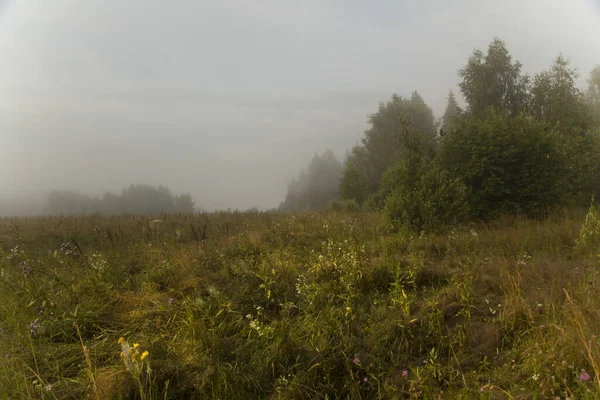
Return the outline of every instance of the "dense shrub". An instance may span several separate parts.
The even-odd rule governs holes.
[[[428,162],[412,168],[406,162],[401,162],[388,172],[387,178],[396,182],[396,186],[387,197],[385,205],[385,212],[389,220],[396,225],[402,225],[416,231],[440,231],[463,221],[468,217],[467,188],[460,180],[450,177],[448,173]]]
[[[560,135],[548,129],[545,124],[531,117],[523,115],[512,117],[490,110],[480,119],[463,120],[455,130],[446,136],[442,142],[439,157],[440,164],[452,177],[461,180],[469,189],[468,203],[473,217],[486,220],[505,214],[521,214],[531,217],[538,217],[547,214],[551,209],[564,203],[568,194],[566,153]]]
[[[569,205],[576,206],[587,206],[595,195],[596,199],[600,193],[600,130],[596,129],[581,133],[561,132],[561,150],[565,161],[566,177],[566,184],[565,189],[569,201]]]

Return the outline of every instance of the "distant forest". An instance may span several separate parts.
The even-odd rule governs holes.
[[[119,194],[107,192],[102,196],[93,197],[72,191],[55,190],[50,192],[47,196],[44,204],[38,204],[30,203],[22,205],[15,201],[8,201],[0,199],[0,217],[14,215],[82,215],[97,214],[106,215],[129,214],[187,213],[193,213],[195,209],[195,204],[190,194],[174,195],[168,187],[161,185],[157,187],[143,184],[132,184]]]
[[[168,213],[194,213],[194,202],[190,194],[173,195],[169,188],[161,185],[157,187],[141,184],[134,185],[132,184],[119,194],[107,192],[101,197],[93,197],[70,191],[62,191],[58,190],[50,192],[47,197],[46,213],[52,215],[69,215],[100,214],[145,214]]]

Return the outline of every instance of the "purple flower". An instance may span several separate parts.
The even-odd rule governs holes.
[[[360,358],[359,360],[358,356],[355,356],[354,360],[353,361],[354,364],[358,365],[360,362]]]
[[[423,360],[423,364],[427,364],[427,360]]]
[[[369,377],[366,377],[362,380],[366,383],[367,383],[369,379],[367,378]]]
[[[582,370],[579,376],[579,380],[582,381],[589,381],[590,379],[590,375],[584,370]]]
[[[409,371],[406,370],[402,371],[402,375],[403,377],[407,377],[408,376],[408,372]]]

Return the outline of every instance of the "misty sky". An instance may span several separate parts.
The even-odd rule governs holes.
[[[201,208],[275,207],[284,198],[287,181],[309,162],[314,153],[331,147],[339,157],[362,137],[367,115],[393,92],[407,96],[417,89],[439,117],[443,112],[448,91],[457,87],[457,73],[475,47],[485,49],[495,35],[506,41],[512,55],[523,63],[526,72],[537,72],[548,67],[560,51],[585,75],[600,62],[600,0],[303,0],[0,0],[5,3],[0,20],[0,198],[44,193],[53,188],[71,189],[91,194],[100,194],[105,190],[117,191],[131,183],[167,184],[174,192],[190,192]]]

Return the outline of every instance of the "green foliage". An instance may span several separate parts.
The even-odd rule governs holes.
[[[565,193],[571,205],[586,207],[594,196],[600,195],[600,129],[594,129],[582,132],[574,132],[567,130],[567,133],[560,132],[561,149],[566,169],[566,182],[564,187]]]
[[[569,62],[560,54],[549,71],[545,71],[536,75],[531,90],[531,111],[533,116],[554,126],[558,129],[573,132],[579,130],[584,131],[591,126],[591,114],[583,92],[574,85],[578,76],[575,70],[569,67]]]
[[[590,73],[588,81],[588,87],[586,95],[589,104],[592,110],[592,112],[596,126],[600,127],[600,66],[596,66]]]
[[[592,200],[592,203],[585,218],[584,222],[581,227],[577,244],[580,250],[590,249],[597,250],[600,246],[600,217],[596,208]]]
[[[490,108],[494,108],[504,113],[516,115],[527,109],[528,103],[528,93],[529,77],[521,73],[522,65],[518,61],[514,63],[503,41],[497,38],[490,43],[486,55],[480,50],[475,50],[469,59],[467,65],[458,72],[462,80],[458,85],[468,105],[468,112],[475,117],[481,117]]]
[[[567,192],[565,180],[567,176],[565,160],[561,149],[559,136],[547,129],[546,125],[530,117],[521,115],[514,118],[490,109],[482,118],[462,121],[459,127],[444,138],[440,152],[440,162],[443,168],[449,172],[452,177],[460,179],[469,189],[469,204],[473,216],[485,220],[505,214],[523,214],[529,216],[542,216],[563,203]]]
[[[386,216],[393,224],[405,226],[414,231],[440,232],[465,221],[468,217],[467,188],[459,179],[451,178],[448,173],[429,163],[425,163],[415,166],[401,161],[393,168],[388,171],[386,178],[395,185],[386,198],[385,207]]]
[[[414,152],[414,135],[418,136],[423,139],[418,141],[419,151],[425,153],[433,152],[436,127],[435,120],[432,112],[418,93],[414,92],[409,100],[396,95],[386,103],[381,103],[377,112],[369,117],[370,128],[366,132],[361,145],[355,147],[345,162],[343,176],[340,185],[340,194],[342,198],[351,198],[362,204],[378,191],[380,180],[385,171],[401,159],[409,152]]]
[[[288,188],[288,192],[284,201],[279,208],[282,211],[320,210],[326,207],[328,203],[338,198],[338,190],[343,167],[331,150],[327,150],[321,155],[315,155],[306,172],[302,170],[298,179],[293,179]]]
[[[442,126],[440,130],[440,136],[444,136],[447,132],[451,131],[456,127],[463,112],[458,103],[452,91],[450,91],[448,97],[446,109],[443,116],[442,121]]]

